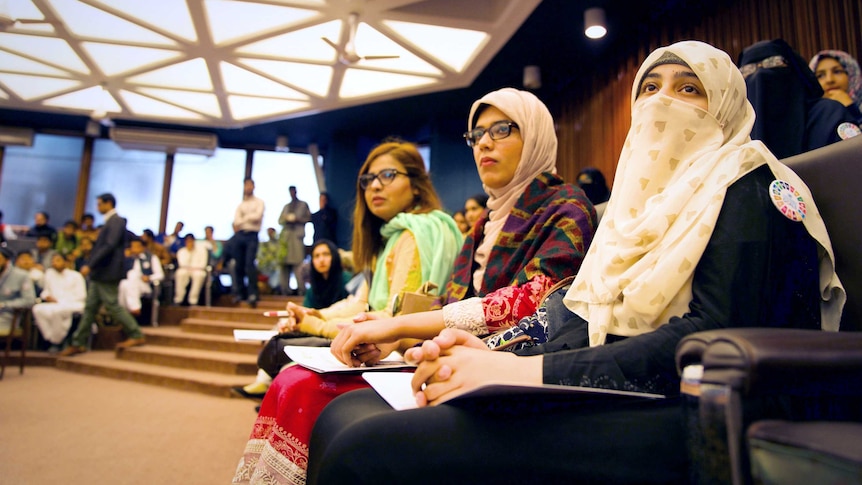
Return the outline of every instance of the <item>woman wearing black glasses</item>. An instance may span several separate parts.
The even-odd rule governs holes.
[[[564,183],[555,173],[557,142],[552,116],[543,103],[531,93],[508,88],[490,93],[474,103],[468,119],[468,131],[464,135],[489,198],[488,208],[466,239],[445,292],[443,309],[363,322],[342,328],[331,345],[333,353],[348,364],[373,363],[396,349],[403,350],[417,340],[435,335],[444,327],[459,328],[480,336],[517,329],[520,318],[531,315],[558,283],[577,272],[592,238],[596,222],[595,213],[585,194],[577,185]],[[235,484],[264,479],[272,483],[304,483],[310,430],[323,406],[337,396],[355,388],[368,387],[360,377],[350,376],[323,377],[296,366],[280,373],[264,400],[258,421],[236,474]],[[365,172],[381,174],[381,169],[371,167],[360,172],[368,184],[381,185]],[[403,183],[404,176],[390,172],[391,184]],[[278,419],[262,419],[266,414],[277,415]]]

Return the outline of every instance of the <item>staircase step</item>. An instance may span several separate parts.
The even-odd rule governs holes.
[[[263,316],[263,311],[273,311],[270,309],[257,309],[234,307],[195,307],[190,310],[187,318],[217,320],[236,322],[259,323],[267,323],[271,326],[275,324],[276,320],[272,317]],[[285,306],[281,306],[277,310],[283,310]]]
[[[146,337],[148,344],[172,347],[240,353],[238,354],[258,355],[262,347],[263,342],[236,342],[233,336],[191,332],[187,332],[178,326],[165,326],[156,328],[142,327],[142,330]]]
[[[196,318],[187,318],[181,322],[180,327],[183,332],[227,336],[233,337],[233,329],[270,330],[274,327],[275,322],[271,320],[269,323],[252,323],[240,321],[229,321],[215,320]]]
[[[246,375],[234,375],[203,371],[159,366],[118,359],[113,351],[94,351],[66,358],[57,358],[57,368],[87,374],[131,381],[196,392],[221,397],[238,397],[231,391],[232,387],[245,385],[253,381]]]
[[[117,358],[121,360],[182,369],[188,369],[239,375],[255,375],[257,371],[257,357],[253,355],[204,350],[167,347],[156,345],[146,345],[117,351]]]

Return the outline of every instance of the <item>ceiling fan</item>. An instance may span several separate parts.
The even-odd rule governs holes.
[[[348,27],[348,37],[343,48],[339,47],[336,43],[326,37],[322,37],[323,40],[339,53],[339,61],[347,65],[354,64],[362,60],[369,60],[392,59],[401,57],[397,55],[383,55],[359,56],[356,52],[355,39],[359,23],[359,13],[351,13],[347,19]]]

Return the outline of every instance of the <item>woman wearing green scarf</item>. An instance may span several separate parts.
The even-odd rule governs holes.
[[[371,285],[359,290],[358,294],[319,311],[289,304],[288,309],[293,315],[280,331],[298,330],[303,333],[332,339],[339,332],[339,324],[351,323],[356,315],[366,311],[372,316],[392,317],[394,298],[400,293],[417,291],[424,282],[431,282],[443,289],[450,277],[454,263],[462,244],[462,237],[453,219],[443,211],[420,155],[413,144],[388,140],[374,148],[359,171],[354,219],[353,246],[354,267],[357,272],[372,272]],[[299,366],[289,366],[278,374],[267,392],[234,479],[234,483],[248,483],[253,476],[272,483],[304,483],[304,459],[307,454],[307,444],[316,415],[335,396],[366,385],[360,377],[315,373]],[[274,462],[279,471],[276,476],[269,471]]]

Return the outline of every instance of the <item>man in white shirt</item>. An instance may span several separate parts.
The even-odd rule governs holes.
[[[255,262],[259,243],[258,234],[261,228],[265,205],[263,201],[253,195],[255,185],[251,178],[245,178],[244,183],[243,199],[236,210],[233,225],[235,233],[230,244],[231,255],[235,260],[235,267],[233,281],[233,295],[234,303],[238,303],[245,292],[248,304],[253,308],[256,306],[258,298],[258,274]],[[247,283],[243,280],[247,279]]]
[[[86,295],[86,280],[79,272],[68,268],[64,257],[59,253],[55,253],[51,260],[51,267],[45,271],[43,288],[40,296],[41,302],[33,306],[32,311],[35,323],[44,338],[51,343],[51,350],[58,350],[71,327],[73,314],[84,310]]]
[[[152,291],[152,285],[164,279],[164,273],[159,258],[147,251],[141,239],[135,238],[130,242],[129,255],[126,259],[126,278],[119,282],[118,297],[120,305],[127,309],[130,314],[137,316],[141,314],[141,297],[150,295]]]
[[[209,251],[205,243],[196,243],[194,236],[190,233],[184,236],[184,246],[177,253],[177,261],[178,267],[175,272],[175,290],[174,303],[178,305],[182,303],[186,295],[186,289],[191,279],[191,288],[188,297],[189,304],[193,306],[198,304],[199,297],[206,275],[206,268],[209,262]]]

